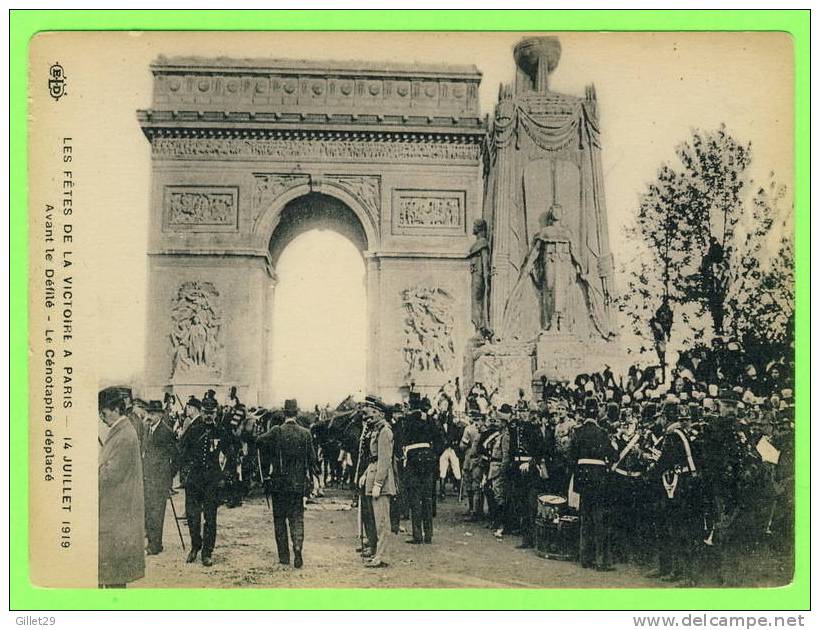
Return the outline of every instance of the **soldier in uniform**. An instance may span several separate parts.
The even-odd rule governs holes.
[[[404,486],[408,494],[410,512],[412,523],[412,539],[406,542],[414,544],[431,543],[433,530],[433,514],[432,507],[435,484],[437,459],[435,449],[438,435],[432,420],[421,408],[421,401],[418,394],[414,392],[410,396],[410,410],[404,418],[403,427]]]
[[[194,419],[180,441],[180,454],[183,482],[185,489],[185,505],[187,520],[192,546],[187,558],[188,563],[194,562],[201,549],[203,566],[213,565],[212,556],[217,534],[218,489],[224,475],[222,464],[227,457],[223,450],[223,440],[222,429],[216,424],[217,404],[213,398],[206,398],[202,403],[202,414]],[[193,399],[188,401],[189,406],[199,402]]]
[[[378,539],[375,555],[364,565],[368,568],[379,568],[387,566],[387,552],[391,535],[390,508],[392,499],[396,493],[396,482],[395,484],[393,433],[385,417],[387,409],[378,397],[368,396],[366,400],[365,414],[372,429],[370,444],[370,462],[367,469],[365,483],[365,491],[372,499]]]
[[[360,525],[361,547],[356,550],[361,552],[363,558],[371,558],[375,552],[378,541],[375,518],[373,511],[372,497],[365,493],[366,471],[370,461],[370,445],[373,429],[369,423],[364,422],[359,442],[359,450],[356,467],[358,502],[360,518]]]
[[[487,495],[490,505],[491,527],[494,531],[494,536],[499,539],[503,537],[504,531],[505,510],[507,498],[507,473],[510,463],[510,436],[508,425],[512,417],[513,410],[509,404],[505,403],[494,413],[499,423],[496,431],[486,439],[484,446],[489,455],[489,464],[487,478]]]
[[[574,480],[574,489],[580,496],[580,559],[582,567],[605,571],[612,570],[610,541],[611,535],[611,513],[608,503],[608,469],[615,460],[616,456],[608,435],[597,423],[598,402],[594,395],[586,398],[584,405],[585,420],[583,424],[575,430],[570,447],[570,456],[575,465]]]
[[[242,469],[243,447],[241,437],[247,414],[244,405],[239,404],[233,407],[226,407],[223,419],[224,433],[230,447],[226,443],[226,451],[231,452],[225,467],[226,473],[226,504],[228,508],[234,508],[242,505],[244,492],[243,487],[243,473]]]
[[[483,497],[480,486],[482,477],[486,473],[483,469],[480,450],[481,444],[481,438],[484,428],[483,417],[478,407],[474,402],[470,400],[469,409],[469,415],[470,419],[462,434],[461,447],[464,452],[463,478],[464,482],[464,488],[468,501],[468,510],[465,520],[471,522],[479,520],[483,514]]]
[[[539,426],[537,413],[522,408],[517,413],[517,417],[510,425],[510,465],[508,474],[509,484],[508,518],[506,523],[514,529],[518,527],[522,536],[522,543],[517,547],[523,549],[532,548],[534,544],[534,532],[538,501],[538,495],[545,489],[544,484],[547,477],[545,462],[545,441]]]
[[[288,399],[284,405],[285,420],[282,425],[276,426],[257,440],[261,448],[267,448],[272,468],[271,477],[271,490],[273,515],[276,543],[280,564],[290,564],[290,550],[288,542],[288,529],[293,549],[293,566],[298,569],[303,566],[302,554],[304,539],[304,500],[312,488],[312,475],[318,470],[316,456],[310,431],[297,424],[296,419],[298,408],[296,400]]]
[[[178,452],[175,436],[163,420],[165,414],[162,403],[158,400],[149,402],[148,411],[148,427],[145,433],[145,446],[143,454],[143,467],[145,510],[145,528],[148,541],[147,553],[152,556],[163,551],[163,527],[166,507],[174,476],[177,472],[178,460]]]
[[[660,577],[667,581],[680,581],[689,586],[694,585],[694,564],[698,541],[702,540],[703,527],[699,473],[694,457],[689,435],[688,418],[680,413],[676,399],[670,399],[665,404],[664,412],[667,422],[661,448],[661,454],[656,466],[663,489],[661,516],[663,524],[662,530],[667,543],[666,548],[661,550],[659,572]]]
[[[439,457],[439,499],[446,500],[445,485],[448,472],[451,470],[456,483],[460,484],[462,476],[460,462],[456,452],[462,436],[462,427],[455,421],[452,406],[452,401],[446,394],[442,394],[438,400],[436,417],[442,442],[442,451]]]

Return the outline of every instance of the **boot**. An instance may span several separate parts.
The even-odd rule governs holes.
[[[297,569],[301,568],[303,565],[303,561],[301,549],[299,550],[294,550],[294,562],[293,566]]]
[[[439,497],[442,501],[446,499],[445,488],[445,479],[441,478],[443,479],[440,479],[439,490]]]
[[[192,563],[196,560],[199,550],[198,548],[192,548],[189,553],[186,560],[187,563]]]

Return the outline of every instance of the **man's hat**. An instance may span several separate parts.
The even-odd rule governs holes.
[[[213,398],[210,397],[202,399],[201,406],[202,411],[207,412],[211,412],[216,411],[217,407],[217,401]]]
[[[201,403],[195,396],[191,395],[186,403],[186,406],[191,406],[197,409],[201,409]]]
[[[590,415],[597,416],[599,409],[599,404],[597,399],[593,396],[588,396],[584,402],[584,411],[586,415]]]
[[[148,410],[149,404],[149,403],[139,398],[137,398],[132,400],[132,407],[137,407]]]
[[[382,400],[380,397],[373,395],[367,395],[364,403],[366,407],[372,408],[384,414],[388,412],[389,408]]]
[[[421,408],[421,396],[420,392],[411,391],[413,392],[409,392],[409,396],[408,401],[410,409],[416,410]]]
[[[496,414],[498,418],[504,420],[508,420],[511,418],[513,411],[512,407],[508,403],[504,403],[497,410]]]
[[[613,402],[607,404],[606,410],[606,414],[607,418],[610,422],[614,422],[618,420],[620,416],[620,412],[619,405]]]
[[[156,400],[150,400],[147,406],[148,413],[155,413],[162,412],[164,409],[162,401]]]
[[[232,418],[238,422],[244,420],[247,415],[246,408],[242,404],[235,406],[231,414]]]
[[[656,403],[652,402],[647,402],[644,406],[642,410],[642,420],[645,422],[650,422],[654,420],[657,414],[657,407]]]
[[[298,412],[298,404],[296,399],[286,399],[284,402],[284,413],[286,417],[295,417]]]
[[[107,409],[114,409],[124,401],[123,388],[117,387],[109,387],[100,391],[98,395],[98,405],[100,409],[106,408]]]

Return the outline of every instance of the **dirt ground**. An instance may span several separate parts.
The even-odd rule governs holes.
[[[602,573],[582,568],[577,563],[543,559],[530,550],[515,549],[521,537],[509,536],[498,542],[482,524],[462,522],[467,503],[458,504],[457,497],[451,495],[438,504],[438,515],[434,522],[434,536],[432,545],[405,545],[410,536],[404,531],[393,537],[388,558],[391,566],[381,569],[365,569],[357,551],[357,511],[350,507],[349,494],[329,489],[327,496],[307,505],[305,521],[304,567],[298,570],[278,564],[271,514],[262,496],[253,496],[240,507],[232,509],[221,506],[218,512],[218,534],[211,567],[204,567],[199,561],[187,565],[170,508],[166,513],[164,533],[164,550],[160,555],[146,557],[146,577],[130,586],[147,588],[178,587],[308,587],[361,588],[384,587],[468,588],[619,587],[660,587],[668,584],[643,577],[643,568],[620,564],[615,572]],[[181,492],[173,498],[178,512],[183,513],[184,496]],[[186,525],[182,521],[181,526],[187,548],[189,543]],[[402,521],[402,528],[410,529],[409,521]]]

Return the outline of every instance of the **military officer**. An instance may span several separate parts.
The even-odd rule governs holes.
[[[297,400],[290,399],[285,401],[284,409],[285,421],[258,438],[260,448],[266,448],[271,466],[271,490],[273,517],[276,543],[280,564],[290,564],[290,548],[288,542],[288,529],[293,550],[293,566],[297,569],[303,567],[304,519],[304,500],[312,488],[312,475],[318,471],[317,462],[312,436],[309,430],[298,425],[296,421],[298,410]]]
[[[356,470],[357,476],[356,480],[361,530],[361,546],[357,551],[361,552],[363,558],[371,558],[375,553],[378,541],[376,525],[373,509],[372,497],[365,493],[366,471],[370,461],[370,443],[374,428],[365,419],[360,436]]]
[[[509,428],[510,438],[509,495],[507,525],[520,530],[523,542],[517,547],[523,549],[532,548],[534,544],[534,532],[538,501],[538,495],[545,489],[544,485],[547,475],[545,464],[545,439],[537,423],[538,417],[537,412],[531,412],[527,409],[521,408]]]
[[[207,398],[202,401],[202,414],[194,418],[182,437],[180,443],[181,475],[185,489],[185,504],[188,526],[191,539],[191,548],[186,562],[194,562],[201,549],[203,566],[213,565],[212,555],[217,535],[218,490],[224,474],[223,465],[227,458],[224,452],[222,429],[216,424],[217,404],[213,398]],[[193,407],[192,402],[199,402],[194,399],[187,404]]]
[[[371,454],[365,481],[365,491],[372,499],[378,539],[375,555],[364,565],[368,568],[379,568],[388,566],[387,553],[391,536],[390,508],[392,498],[396,493],[393,436],[392,430],[385,417],[386,407],[377,397],[367,396],[365,410],[367,422],[371,425],[372,433],[370,444]]]
[[[419,395],[413,391],[410,396],[410,410],[404,417],[403,428],[404,485],[408,494],[412,528],[412,539],[406,542],[413,544],[431,543],[433,531],[433,511],[432,507],[438,459],[435,452],[435,447],[438,437],[438,433],[433,421],[423,409]]]
[[[605,571],[612,570],[610,542],[611,530],[611,517],[608,502],[608,468],[615,460],[616,454],[607,434],[598,424],[598,401],[593,395],[585,398],[584,407],[585,421],[574,431],[570,447],[570,456],[574,466],[574,489],[580,496],[580,559],[582,567]]]
[[[477,405],[473,401],[469,401],[469,421],[463,432],[460,445],[464,453],[463,477],[464,483],[464,488],[468,501],[468,510],[465,521],[473,522],[479,520],[483,513],[483,497],[480,486],[482,477],[485,473],[482,466],[480,447],[481,447],[481,438],[484,428],[484,419]]]
[[[504,531],[505,508],[507,497],[507,472],[510,462],[510,434],[507,426],[512,417],[512,407],[504,402],[495,413],[498,423],[497,431],[488,437],[485,443],[485,448],[489,454],[489,464],[487,478],[487,483],[489,490],[487,494],[491,507],[491,527],[494,531],[494,536],[499,539],[503,537]]]
[[[655,468],[660,477],[663,490],[662,507],[663,532],[668,543],[665,549],[661,551],[659,569],[661,578],[667,581],[680,581],[689,586],[694,585],[694,564],[698,540],[702,539],[703,529],[699,469],[695,461],[689,433],[689,417],[680,412],[677,400],[666,401],[664,412],[667,422],[661,446],[661,453]]]
[[[243,458],[243,446],[241,438],[247,414],[245,407],[240,403],[232,407],[226,407],[223,421],[225,438],[230,441],[230,448],[225,448],[231,452],[225,467],[226,473],[226,504],[228,508],[234,508],[242,505],[244,490],[242,462]]]

